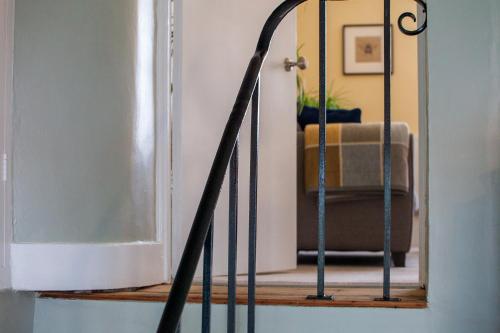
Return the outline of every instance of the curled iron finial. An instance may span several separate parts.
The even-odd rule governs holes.
[[[423,24],[421,26],[414,30],[409,30],[403,27],[403,20],[408,17],[412,19],[415,23],[417,20],[416,15],[410,12],[406,12],[400,15],[398,19],[398,26],[401,32],[405,34],[410,36],[414,36],[419,34],[423,32],[427,27],[427,3],[422,0],[413,0],[415,1],[420,5],[423,7],[423,12],[425,15],[425,20]]]

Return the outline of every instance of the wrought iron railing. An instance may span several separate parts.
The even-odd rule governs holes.
[[[257,184],[258,162],[260,72],[269,49],[274,32],[284,17],[296,7],[307,0],[287,0],[276,8],[266,22],[260,36],[255,53],[251,59],[247,69],[212,165],[194,220],[157,332],[162,333],[174,333],[180,331],[180,320],[202,251],[204,248],[203,274],[202,333],[210,333],[213,241],[213,229],[214,213],[226,172],[229,165],[229,218],[227,333],[235,333],[236,283],[236,269],[238,186],[238,136],[247,109],[251,101],[250,193],[249,221],[247,333],[255,333],[256,252],[257,230]],[[320,73],[319,154],[318,236],[317,293],[307,298],[314,299],[322,299],[334,301],[333,295],[325,295],[324,289],[325,245],[325,164],[326,142],[326,31],[326,0],[319,0]],[[391,255],[390,249],[391,231],[391,162],[390,99],[391,95],[390,58],[390,0],[384,0],[384,241],[384,268],[383,291],[380,301],[395,301],[390,296],[390,277]],[[403,19],[410,18],[416,22],[416,16],[412,13],[403,13],[398,20],[399,29],[406,35],[417,35],[427,28],[427,13],[424,23],[415,30],[409,30],[403,27]],[[423,7],[424,14],[427,9],[424,0],[414,0]]]

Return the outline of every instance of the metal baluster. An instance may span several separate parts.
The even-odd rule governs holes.
[[[257,207],[258,153],[259,127],[259,111],[260,77],[258,78],[252,97],[251,128],[251,141],[250,164],[250,192],[249,215],[249,242],[248,275],[248,303],[247,326],[247,333],[255,333],[255,304],[256,282],[256,257],[257,235]]]
[[[384,0],[384,148],[384,235],[384,262],[383,285],[383,300],[390,300],[390,278],[391,256],[390,247],[391,249],[391,172],[391,80],[390,37],[390,0]]]
[[[391,247],[391,193],[391,138],[391,80],[390,37],[390,0],[384,0],[384,266],[383,289],[383,299],[390,299],[390,277],[391,255],[390,249]]]
[[[384,156],[384,261],[383,284],[383,298],[377,300],[390,301],[394,301],[399,300],[390,298],[390,280],[391,258],[391,204],[392,196],[391,173],[392,175],[391,164],[392,159],[391,152],[391,61],[391,46],[392,40],[391,36],[390,13],[390,0],[384,0],[384,144],[383,148]]]
[[[326,64],[326,23],[327,13],[326,0],[320,0],[319,5],[319,75],[320,79],[319,86],[319,151],[318,200],[318,243],[317,266],[317,295],[308,296],[308,299],[315,299],[332,300],[334,296],[325,295],[325,284],[324,280],[325,260],[325,241],[326,225],[325,221],[326,205],[325,180],[325,173],[326,163],[325,159],[326,151]]]
[[[235,324],[236,314],[236,282],[237,260],[237,247],[238,201],[238,175],[239,153],[239,139],[238,139],[233,150],[230,162],[229,191],[229,218],[228,253],[228,297],[227,320],[227,333],[235,333],[236,328]]]
[[[212,273],[213,251],[214,218],[212,217],[211,222],[206,239],[204,245],[203,268],[203,292],[202,315],[202,333],[210,333],[211,313],[211,307],[212,285]]]

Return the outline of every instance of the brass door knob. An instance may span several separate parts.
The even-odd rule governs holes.
[[[286,71],[289,72],[295,67],[297,67],[302,70],[304,70],[308,67],[308,63],[305,57],[302,56],[298,58],[297,61],[293,61],[289,58],[286,58],[284,61],[284,66]]]

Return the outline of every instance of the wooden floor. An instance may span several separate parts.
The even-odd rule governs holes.
[[[326,293],[335,295],[335,301],[311,300],[306,300],[307,295],[315,294],[315,289],[311,287],[287,286],[258,286],[256,292],[256,304],[262,305],[306,306],[315,307],[367,307],[390,308],[427,308],[426,291],[422,289],[412,288],[397,288],[391,289],[391,297],[400,298],[400,301],[375,301],[382,293],[381,288],[359,288],[355,287],[343,288],[326,288]],[[45,298],[92,300],[133,301],[165,302],[171,287],[170,285],[159,285],[130,291],[74,292],[41,292],[38,297]],[[213,286],[213,304],[227,304],[227,288],[223,286]],[[188,298],[189,303],[200,303],[202,299],[201,285],[193,285]],[[237,289],[237,304],[247,304],[247,289],[242,286]]]

